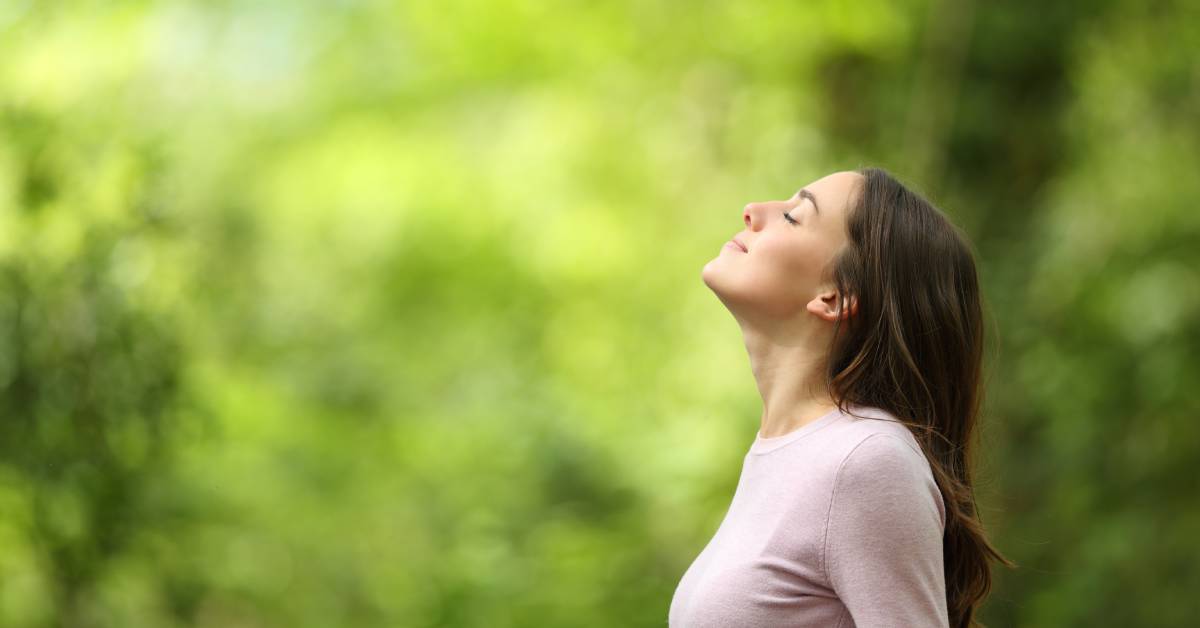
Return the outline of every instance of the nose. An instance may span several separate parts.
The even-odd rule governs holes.
[[[762,211],[763,203],[753,202],[746,205],[743,210],[743,218],[744,224],[752,230],[756,230],[761,227],[763,222]]]

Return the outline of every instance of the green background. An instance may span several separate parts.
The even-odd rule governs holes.
[[[0,625],[18,627],[282,626],[663,627],[676,583],[723,517],[762,409],[736,323],[700,279],[700,270],[741,227],[745,202],[787,197],[799,186],[834,170],[881,165],[932,198],[975,242],[988,315],[987,386],[977,487],[984,525],[1018,570],[1001,570],[981,619],[994,626],[1182,626],[1200,617],[1200,421],[1200,9],[1187,1],[837,2],[498,0],[223,2],[3,2],[0,14]]]

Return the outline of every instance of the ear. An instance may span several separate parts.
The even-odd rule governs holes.
[[[837,311],[838,293],[834,290],[828,290],[820,293],[805,306],[807,310],[818,317],[829,322],[834,322],[840,317]],[[845,295],[841,297],[842,304],[841,319],[845,320],[857,313],[857,298],[853,295]]]

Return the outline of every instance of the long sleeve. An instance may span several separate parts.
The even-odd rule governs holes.
[[[824,559],[828,580],[858,628],[948,626],[943,559],[944,504],[923,456],[906,442],[887,434],[871,434],[848,453],[836,473],[827,523]]]

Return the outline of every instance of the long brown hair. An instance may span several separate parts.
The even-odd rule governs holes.
[[[855,315],[835,323],[827,375],[829,390],[844,413],[849,403],[885,409],[909,427],[920,442],[945,503],[946,516],[943,552],[948,614],[951,628],[967,628],[977,624],[973,615],[991,588],[990,560],[1016,567],[989,543],[979,518],[972,483],[972,447],[981,401],[981,366],[983,351],[983,311],[973,251],[966,237],[942,212],[880,168],[858,170],[866,178],[847,213],[847,243],[830,267],[839,295],[854,295],[858,309]]]

